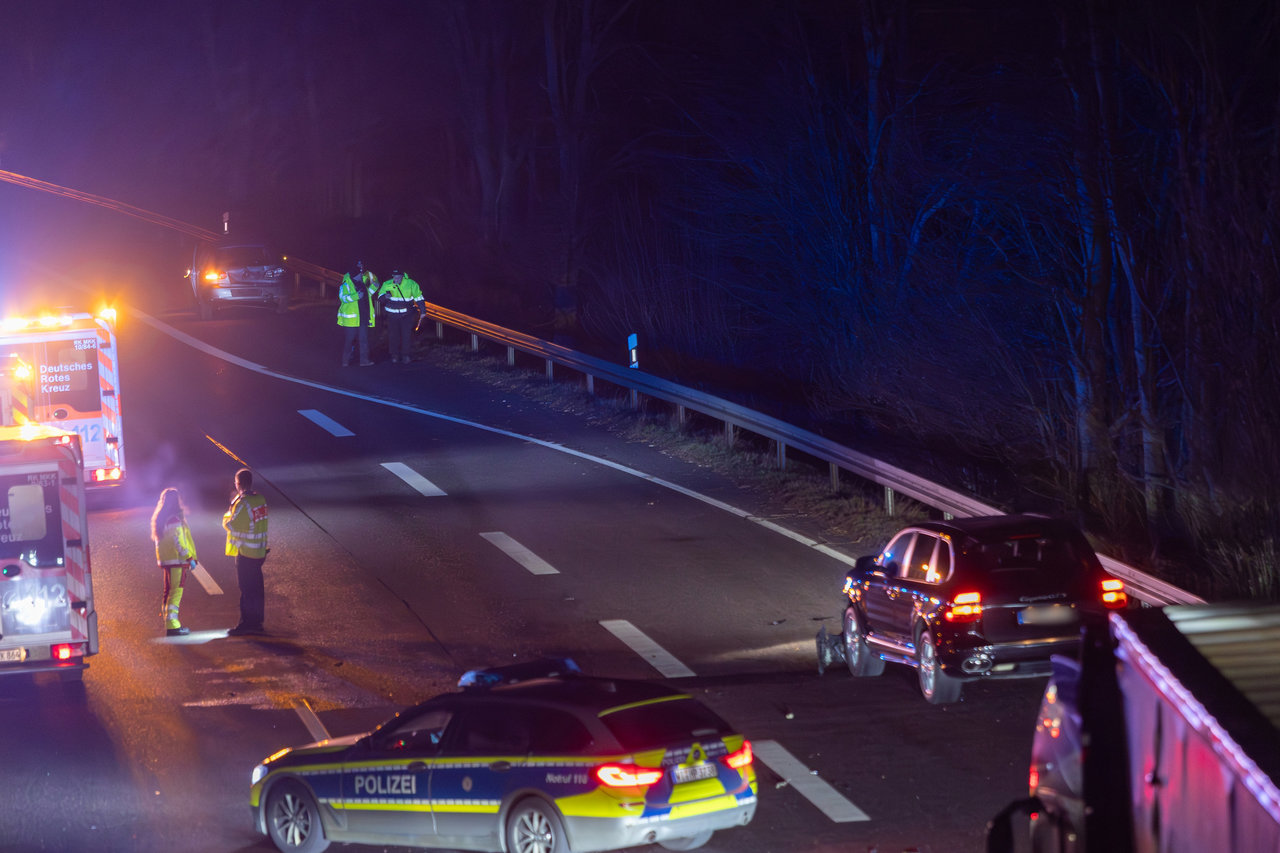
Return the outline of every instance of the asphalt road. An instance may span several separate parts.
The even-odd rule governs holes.
[[[718,834],[705,849],[714,853],[981,850],[984,822],[1009,800],[1025,794],[1027,758],[1041,681],[973,685],[962,703],[937,709],[922,702],[910,672],[892,665],[883,677],[856,681],[840,670],[818,677],[812,637],[824,618],[833,629],[843,563],[758,522],[758,500],[721,476],[595,429],[582,420],[441,368],[424,340],[424,361],[341,369],[332,306],[296,305],[285,317],[244,308],[201,324],[180,301],[167,310],[151,299],[147,315],[125,314],[120,322],[121,363],[129,484],[92,499],[91,544],[102,648],[80,686],[37,679],[0,679],[0,850],[261,851],[273,849],[250,825],[247,795],[251,767],[279,747],[368,729],[405,705],[452,686],[465,669],[555,654],[571,655],[588,673],[671,680],[698,694],[758,744],[761,791],[758,815],[750,827]],[[219,526],[240,459],[255,470],[271,508],[271,553],[266,563],[268,636],[228,639],[224,631],[238,620],[236,581]],[[190,637],[164,638],[148,516],[162,487],[182,491],[210,586],[189,581],[181,613]],[[803,534],[804,519],[772,519]]]

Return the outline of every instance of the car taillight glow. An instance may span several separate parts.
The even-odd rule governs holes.
[[[1101,580],[1101,600],[1106,608],[1115,609],[1126,607],[1128,601],[1123,582],[1117,579],[1108,578]]]
[[[648,787],[660,781],[663,775],[663,770],[643,767],[632,764],[608,764],[597,767],[595,774],[598,780],[603,784],[609,787]]]
[[[72,658],[76,649],[75,644],[59,644],[50,647],[51,658],[56,661],[66,661]]]
[[[750,741],[744,739],[743,744],[739,749],[723,757],[721,760],[729,767],[736,770],[741,769],[752,764],[753,760],[753,754]]]
[[[956,623],[972,622],[980,619],[982,610],[980,592],[965,592],[956,595],[948,607],[944,610],[943,615],[946,621]]]
[[[229,278],[225,272],[210,270],[205,273],[203,277],[205,281],[215,283],[229,281]]]

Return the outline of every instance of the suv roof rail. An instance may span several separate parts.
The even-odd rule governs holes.
[[[581,670],[571,658],[545,658],[539,660],[528,662],[468,671],[459,679],[458,686],[462,688],[485,689],[506,684],[513,684],[528,680],[540,678],[563,678],[581,674]]]

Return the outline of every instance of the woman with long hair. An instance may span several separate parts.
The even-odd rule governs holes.
[[[179,618],[179,607],[183,594],[183,586],[187,571],[194,568],[197,558],[193,537],[186,521],[186,509],[176,488],[167,488],[162,491],[151,519],[151,535],[156,547],[157,562],[163,573],[163,593],[161,609],[167,636],[181,636],[189,634],[189,629],[181,625]]]

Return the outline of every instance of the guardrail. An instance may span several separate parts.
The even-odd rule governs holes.
[[[514,366],[516,351],[544,360],[547,379],[553,379],[556,364],[585,375],[588,393],[594,393],[596,378],[629,390],[632,406],[638,405],[639,394],[674,405],[677,423],[684,423],[690,410],[724,423],[725,438],[731,444],[739,428],[773,441],[775,462],[781,470],[786,468],[789,449],[826,462],[833,490],[837,489],[842,470],[884,487],[886,510],[892,515],[895,494],[900,493],[951,516],[1000,515],[1005,511],[971,496],[931,482],[898,467],[850,449],[824,437],[724,399],[518,332],[427,302],[426,315],[435,321],[436,338],[443,339],[445,325],[469,334],[471,351],[479,351],[481,339],[507,347],[507,363]],[[1105,569],[1124,582],[1134,596],[1149,605],[1203,603],[1203,599],[1119,561],[1100,555]],[[324,296],[328,282],[337,285],[343,276],[312,264],[288,258],[287,264],[297,272],[319,282]]]

